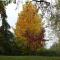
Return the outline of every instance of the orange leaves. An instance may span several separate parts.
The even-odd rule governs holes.
[[[30,2],[24,6],[23,10],[19,16],[18,21],[16,27],[19,26],[17,29],[19,29],[22,33],[26,33],[25,32],[28,28],[31,32],[38,33],[40,32],[42,28],[41,17],[38,16],[36,11],[36,9],[37,11],[36,6],[32,5],[32,3]]]
[[[26,41],[28,41],[27,45],[30,46],[32,48],[32,46],[34,47],[34,46],[38,48],[37,45],[40,45],[41,46],[43,43],[41,43],[44,39],[43,39],[44,38],[44,34],[43,34],[44,32],[41,31],[44,31],[44,29],[43,29],[43,23],[42,23],[42,19],[41,16],[40,16],[37,14],[37,7],[33,5],[31,2],[26,3],[23,7],[23,11],[19,14],[19,17],[17,21],[17,24],[16,24],[16,29],[15,29],[16,37],[24,38],[23,39],[26,38]],[[33,45],[31,45],[32,43]],[[40,35],[42,35],[40,36]],[[40,42],[40,43],[39,42]],[[38,44],[39,43],[39,44]]]

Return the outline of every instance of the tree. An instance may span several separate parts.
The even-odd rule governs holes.
[[[3,1],[0,1],[0,11],[2,22],[2,26],[0,26],[0,53],[1,53],[5,54],[3,53],[7,54],[11,54],[14,49],[12,48],[16,48],[13,46],[15,46],[14,37],[14,35],[9,31],[10,25],[8,24],[6,19],[7,17],[5,10],[5,5],[4,7]]]
[[[55,28],[54,29],[57,34],[59,41],[58,39],[58,43],[54,44],[51,49],[52,50],[57,51],[55,52],[60,52],[60,11],[59,13],[60,9],[60,0],[58,0],[58,4],[56,1],[57,5],[56,3],[56,10],[57,8],[56,13],[52,18],[52,19],[55,23],[54,26],[55,24]]]
[[[45,43],[44,36],[44,30],[41,16],[38,15],[38,11],[37,7],[30,2],[27,2],[23,7],[23,11],[21,11],[21,14],[20,12],[19,17],[17,21],[16,26],[15,32],[16,36],[20,42],[21,42],[24,47],[25,45],[25,48],[27,48],[31,50],[32,51],[36,51],[40,49],[42,47],[44,47],[44,41]]]

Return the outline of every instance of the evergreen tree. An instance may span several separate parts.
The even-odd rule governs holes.
[[[0,1],[0,11],[2,22],[2,26],[0,26],[0,53],[11,54],[14,47],[14,43],[15,45],[14,40],[14,35],[9,31],[10,25],[8,24],[6,19],[7,17],[5,9],[5,7],[2,1]]]

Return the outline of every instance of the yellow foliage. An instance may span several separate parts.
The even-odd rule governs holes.
[[[42,45],[43,47],[44,42],[44,38],[43,40],[44,34],[43,23],[42,22],[41,15],[40,17],[37,13],[37,9],[38,10],[36,6],[35,6],[30,2],[26,3],[23,7],[23,11],[20,12],[22,13],[20,13],[16,24],[16,28],[15,31],[16,37],[18,37],[20,42],[22,42],[26,47],[30,47],[32,51],[33,50],[34,50],[38,48],[40,49]],[[42,42],[42,43],[41,44],[41,42]]]
[[[42,26],[43,25],[42,22],[41,15],[40,17],[37,13],[37,7],[35,6],[30,2],[28,3],[26,3],[23,7],[23,11],[19,14],[19,18],[18,18],[15,31],[17,37],[23,36],[26,31],[29,30],[31,33],[36,34],[40,33],[42,30],[43,29]]]

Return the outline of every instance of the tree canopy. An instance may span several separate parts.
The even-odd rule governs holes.
[[[20,14],[19,12],[19,15],[16,25],[15,33],[17,38],[21,41],[23,41],[23,44],[27,47],[32,49],[30,50],[35,50],[39,49],[44,46],[44,40],[45,42],[44,37],[44,30],[41,16],[38,15],[38,13],[37,9],[38,11],[37,7],[30,2],[28,2],[24,5],[23,6],[23,12],[22,10]]]

